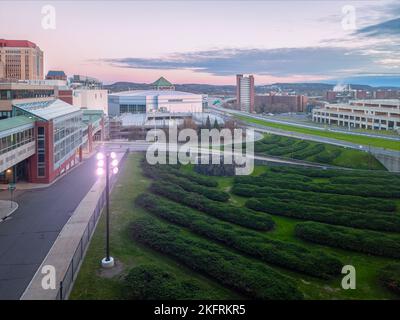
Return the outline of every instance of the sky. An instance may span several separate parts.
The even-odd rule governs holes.
[[[162,75],[174,83],[234,84],[236,73],[254,74],[256,85],[280,82],[306,82],[355,83],[377,85],[400,85],[400,0],[374,0],[352,1],[330,0],[298,1],[244,0],[229,1],[225,0],[133,1],[0,1],[0,38],[11,39],[25,39],[35,42],[45,53],[45,70],[64,70],[68,75],[81,74],[96,77],[107,83],[122,81],[150,83]],[[41,13],[45,5],[51,5],[56,13],[49,18],[49,11]]]

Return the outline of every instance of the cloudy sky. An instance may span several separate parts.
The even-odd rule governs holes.
[[[201,1],[165,1],[0,1],[0,38],[11,39],[26,39],[37,43],[45,53],[46,69],[61,69],[70,75],[79,73],[97,77],[108,83],[116,81],[151,82],[161,75],[176,83],[234,84],[236,73],[251,73],[255,75],[257,85],[278,82],[304,82],[309,81],[362,83],[376,85],[400,85],[400,0],[374,0],[352,1],[330,0],[313,1],[227,0]],[[55,29],[44,29],[42,23],[44,15],[41,11],[44,5],[49,4],[55,8]]]

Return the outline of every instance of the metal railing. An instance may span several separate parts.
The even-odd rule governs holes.
[[[90,218],[83,234],[76,249],[62,280],[60,281],[57,295],[55,300],[65,300],[68,296],[72,288],[72,286],[76,277],[79,272],[80,265],[85,255],[86,250],[96,227],[98,221],[106,202],[106,189],[104,188],[99,199],[95,208]],[[117,175],[112,175],[110,179],[110,185],[112,189],[117,179]],[[120,160],[120,164],[124,161],[129,153],[129,148],[124,154]]]

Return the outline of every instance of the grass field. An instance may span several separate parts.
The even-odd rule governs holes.
[[[314,135],[329,138],[345,141],[366,146],[370,145],[374,147],[378,147],[388,149],[400,151],[400,142],[381,138],[370,137],[357,135],[353,135],[342,133],[332,132],[320,130],[301,127],[293,125],[283,124],[271,122],[246,116],[235,115],[236,118],[243,121],[257,124],[262,125],[268,127],[306,134]]]
[[[270,134],[266,134],[263,139],[255,143],[255,151],[262,154],[308,161],[331,165],[356,169],[385,170],[384,166],[372,155],[362,151],[326,144],[319,143],[315,142]]]
[[[140,244],[132,238],[130,227],[131,223],[151,214],[138,207],[134,203],[135,198],[142,193],[147,193],[151,180],[143,176],[140,164],[141,154],[129,155],[111,197],[111,253],[117,260],[117,265],[121,268],[120,273],[113,275],[104,274],[100,267],[100,261],[104,254],[104,216],[100,221],[93,237],[85,259],[71,295],[70,299],[119,299],[123,298],[124,277],[130,268],[149,264],[156,264],[176,275],[178,279],[195,283],[201,288],[197,297],[204,298],[232,299],[245,297],[230,288],[224,287],[215,280],[204,274],[195,271],[167,256]],[[379,270],[395,259],[379,257],[316,244],[295,237],[294,232],[295,225],[303,220],[274,215],[275,228],[271,231],[258,231],[270,238],[299,245],[311,250],[320,249],[338,258],[345,264],[352,264],[357,270],[357,290],[341,290],[341,279],[340,275],[329,280],[323,280],[268,263],[264,263],[283,275],[291,278],[306,299],[396,299],[395,295],[378,283]],[[243,207],[248,199],[231,193],[231,188],[235,184],[234,177],[210,177],[209,181],[217,181],[217,190],[230,193],[229,205]],[[271,167],[261,166],[256,166],[254,173],[254,178],[259,177],[271,171]],[[178,227],[188,240],[194,237],[193,232],[185,228]],[[193,172],[193,166],[185,166],[180,171],[189,173]],[[326,183],[328,179],[324,178],[315,178],[312,183]],[[396,201],[398,205],[396,215],[400,214],[400,202]],[[255,262],[260,260],[254,258],[246,257]],[[165,225],[171,224],[162,220]]]

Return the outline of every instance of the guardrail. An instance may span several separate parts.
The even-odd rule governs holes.
[[[106,202],[106,189],[104,188],[99,199],[95,208],[90,218],[83,234],[72,258],[62,280],[60,281],[59,286],[59,290],[56,297],[56,300],[63,300],[67,299],[71,290],[77,275],[78,275],[81,263],[84,257],[92,236],[99,220],[101,213]],[[117,179],[118,175],[112,175],[110,179],[110,189],[112,189]],[[120,163],[125,162],[124,161],[129,153],[129,148],[124,154],[120,160]]]

